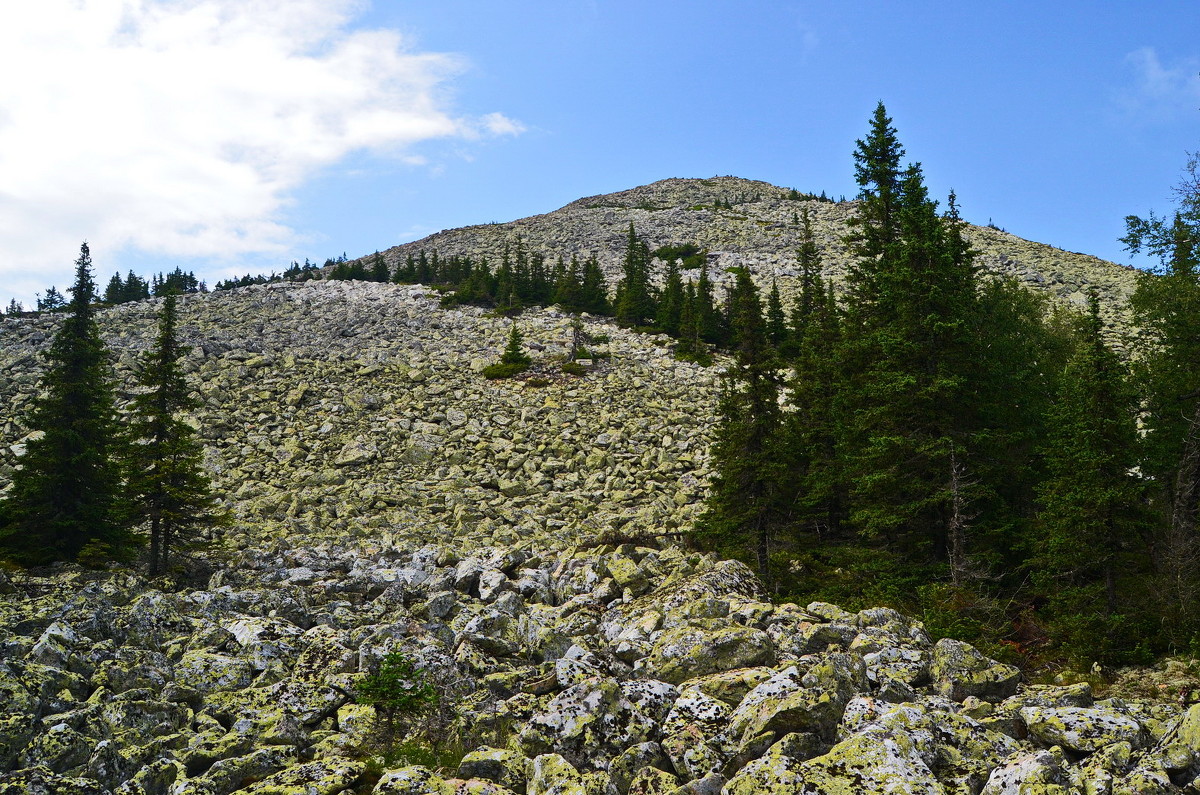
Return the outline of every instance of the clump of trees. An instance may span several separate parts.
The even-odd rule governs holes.
[[[697,536],[704,546],[751,561],[774,590],[853,605],[890,604],[922,616],[933,631],[981,643],[999,655],[1016,647],[1084,664],[1133,662],[1200,643],[1197,513],[1200,508],[1200,379],[1193,366],[1200,351],[1200,203],[1195,160],[1180,212],[1171,220],[1130,218],[1129,247],[1145,246],[1164,257],[1164,274],[1142,276],[1132,305],[1153,344],[1136,360],[1136,377],[1110,346],[1096,294],[1083,314],[1057,310],[1013,282],[980,274],[952,193],[943,212],[927,194],[920,165],[903,163],[905,152],[881,103],[855,153],[859,206],[847,242],[856,254],[843,293],[835,294],[820,278],[820,254],[803,213],[799,290],[788,312],[773,289],[764,302],[748,274],[739,273],[723,317],[733,361],[725,373],[713,454],[713,489]]]
[[[59,561],[75,561],[94,566],[133,561],[148,541],[150,552],[147,566],[152,575],[164,573],[176,556],[187,552],[223,520],[200,463],[200,446],[179,413],[192,407],[190,392],[178,362],[184,351],[177,339],[175,294],[166,293],[155,346],[137,366],[138,388],[128,425],[118,421],[111,371],[95,318],[96,298],[89,248],[85,242],[76,263],[76,276],[66,316],[45,356],[48,365],[40,383],[45,392],[27,422],[41,434],[31,438],[0,509],[0,556],[25,566]]]

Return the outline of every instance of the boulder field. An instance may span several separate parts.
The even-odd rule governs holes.
[[[0,795],[302,795],[393,793],[560,795],[948,793],[1091,795],[1200,792],[1200,708],[1158,698],[1098,698],[1087,685],[1031,685],[1015,670],[958,641],[931,638],[919,622],[883,607],[852,613],[828,604],[773,603],[747,567],[686,549],[686,535],[703,505],[719,370],[673,361],[667,341],[585,318],[597,359],[582,378],[555,369],[571,338],[571,318],[547,309],[520,317],[538,381],[487,382],[477,372],[499,357],[511,322],[472,308],[440,309],[436,295],[421,287],[325,282],[273,285],[185,297],[180,304],[186,371],[202,404],[191,419],[205,445],[205,464],[233,520],[209,572],[181,588],[122,569],[94,573],[68,565],[33,573],[0,570]],[[441,753],[424,767],[387,749],[372,708],[354,702],[354,685],[393,650],[418,661],[441,695],[440,706],[415,729]],[[0,320],[0,491],[5,487],[31,433],[22,416],[37,398],[40,357],[60,318],[45,316]],[[154,300],[107,309],[99,320],[124,395],[134,357],[154,338]]]
[[[129,572],[93,573],[66,566],[43,577],[8,575],[0,579],[0,785],[0,793],[168,795],[399,793],[556,795],[839,793],[1073,794],[1194,792],[1200,768],[1200,708],[1153,701],[1095,698],[1088,685],[1031,686],[1014,669],[954,640],[933,641],[920,623],[884,607],[850,613],[830,604],[772,604],[746,566],[674,547],[601,546],[551,549],[532,544],[498,547],[289,545],[242,551],[203,588],[166,592]],[[391,650],[419,661],[444,698],[427,729],[462,761],[439,770],[380,757],[380,734],[371,708],[353,703],[353,683]]]

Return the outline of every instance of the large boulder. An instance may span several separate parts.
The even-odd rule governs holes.
[[[664,631],[655,643],[644,668],[658,679],[678,684],[691,678],[741,668],[773,664],[775,660],[775,645],[766,632],[755,628],[736,625],[710,629],[686,626]]]
[[[929,671],[936,690],[945,697],[957,701],[973,696],[989,701],[997,701],[1013,696],[1022,678],[1019,668],[989,659],[969,644],[943,637],[933,648]]]

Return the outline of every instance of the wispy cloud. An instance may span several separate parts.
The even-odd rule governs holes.
[[[1200,60],[1192,57],[1165,64],[1153,47],[1145,47],[1130,53],[1125,57],[1125,63],[1131,71],[1132,84],[1125,87],[1117,97],[1117,107],[1125,121],[1153,124],[1171,122],[1187,114],[1194,114],[1200,104]]]
[[[426,140],[518,134],[522,125],[496,112],[476,119],[456,116],[445,89],[466,64],[454,54],[418,52],[396,31],[351,29],[359,3],[347,0],[40,0],[6,9],[0,35],[0,169],[0,293],[26,295],[45,286],[43,274],[68,268],[81,239],[88,239],[97,253],[126,247],[158,256],[237,256],[285,251],[295,233],[280,221],[295,189],[313,174],[356,151],[371,151],[411,165],[425,162],[412,146]]]

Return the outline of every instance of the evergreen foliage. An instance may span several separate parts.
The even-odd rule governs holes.
[[[656,317],[656,301],[650,280],[651,257],[649,249],[645,242],[637,236],[632,222],[630,222],[622,268],[623,276],[617,286],[614,302],[615,314],[618,323],[630,327],[643,326]]]
[[[132,527],[146,529],[149,540],[149,575],[154,576],[168,572],[175,558],[201,546],[208,531],[223,523],[224,518],[212,493],[209,480],[202,466],[202,446],[180,414],[197,407],[178,360],[187,352],[177,340],[177,316],[176,297],[170,293],[164,298],[155,345],[139,362],[136,371],[137,384],[141,389],[133,399],[126,454],[128,521]]]
[[[82,244],[67,314],[45,356],[48,363],[40,384],[45,393],[27,421],[44,435],[30,440],[14,476],[7,498],[0,507],[0,554],[19,563],[29,565],[80,559],[96,564],[129,558],[134,545],[118,518],[120,475],[114,456],[118,432],[109,364],[94,316],[95,288],[88,245]]]
[[[1119,360],[1103,341],[1098,299],[1092,295],[1079,349],[1068,365],[1059,399],[1052,407],[1045,453],[1047,474],[1037,491],[1041,505],[1037,553],[1031,562],[1035,576],[1050,601],[1058,637],[1072,649],[1092,651],[1107,646],[1128,650],[1127,616],[1122,615],[1117,582],[1122,575],[1140,570],[1142,520],[1140,486],[1131,471],[1136,463],[1135,399]]]
[[[779,403],[778,363],[766,334],[759,295],[747,271],[739,268],[730,301],[735,360],[723,377],[718,423],[711,452],[715,473],[707,506],[697,533],[700,540],[728,553],[751,554],[761,576],[768,578],[772,542],[784,518],[784,479],[786,474],[779,448],[782,419]]]
[[[532,361],[522,348],[523,336],[515,321],[511,327],[507,343],[499,362],[484,368],[483,373],[484,377],[490,379],[508,378],[523,372],[528,369]]]

